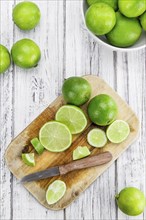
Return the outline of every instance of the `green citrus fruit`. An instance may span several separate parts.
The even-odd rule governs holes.
[[[20,29],[25,30],[30,30],[36,27],[37,24],[39,23],[41,14],[40,15],[40,11],[38,7],[35,3],[31,2],[21,2],[14,7],[12,17],[13,15],[13,20],[14,22]]]
[[[44,150],[44,148],[42,144],[40,142],[38,138],[34,138],[30,141],[32,145],[38,154],[42,154]]]
[[[105,126],[111,124],[116,118],[118,111],[117,105],[113,98],[108,95],[104,94],[100,94],[100,95],[95,96],[90,102],[88,106],[88,113],[89,117],[93,123],[94,123],[101,126]]]
[[[107,138],[105,132],[106,131],[102,131],[104,130],[97,128],[93,128],[95,129],[90,130],[87,136],[87,140],[90,145],[94,147],[100,148],[105,146],[107,142]]]
[[[35,166],[35,164],[34,153],[23,153],[22,155],[22,159],[25,164],[29,166]]]
[[[146,31],[146,12],[144,12],[140,17],[140,22],[144,30]]]
[[[124,16],[119,12],[116,12],[117,21],[115,26],[112,30],[112,31],[107,34],[106,36],[110,44],[114,45],[115,46],[122,47],[126,47],[131,46],[139,39],[142,32],[142,29],[140,24],[137,18],[128,18]]]
[[[12,58],[15,64],[20,67],[25,68],[31,68],[37,66],[38,63],[41,57],[41,53],[39,48],[37,44],[33,41],[29,39],[23,39],[18,41],[12,46],[11,52]]]
[[[9,68],[11,61],[10,55],[8,49],[4,46],[0,44],[0,74],[3,73]]]
[[[146,9],[146,0],[119,0],[118,3],[120,12],[127,17],[131,18],[132,17],[137,17],[141,15]]]
[[[82,148],[82,146],[78,146],[73,152],[73,160],[76,160],[89,156],[91,153],[88,148],[87,146],[83,146]]]
[[[115,12],[112,7],[104,3],[96,3],[92,5],[91,5],[86,12],[85,18],[88,29],[96,35],[103,35],[111,31],[115,25],[116,21],[116,17]]]
[[[123,212],[128,215],[132,216],[136,216],[140,214],[144,211],[146,203],[146,200],[144,195],[143,192],[138,189],[134,187],[128,187],[124,189],[120,191],[120,193],[115,196],[118,206],[122,212]]]
[[[81,77],[71,77],[67,79],[66,79],[63,85],[62,90],[63,96],[66,102],[70,104],[72,104],[78,106],[82,105],[88,101],[90,97],[91,93],[91,87],[87,80]]]
[[[108,4],[110,6],[115,10],[117,10],[118,6],[118,0],[87,0],[88,5],[90,5],[101,2]]]

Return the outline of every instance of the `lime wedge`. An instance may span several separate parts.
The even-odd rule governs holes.
[[[76,160],[89,156],[91,152],[89,150],[87,147],[88,146],[83,146],[85,147],[78,146],[73,152],[73,160]]]
[[[28,153],[24,154],[23,152],[22,157],[23,162],[29,166],[35,166],[34,153]]]
[[[40,142],[38,138],[33,138],[31,141],[31,143],[37,152],[38,154],[42,154],[44,150],[44,148],[42,144]]]
[[[128,136],[130,132],[130,129],[128,123],[122,120],[117,120],[113,122],[107,129],[106,133],[109,140],[113,143],[120,143],[124,141]]]
[[[70,147],[70,146],[72,142],[72,136],[70,132],[70,131],[67,126],[59,122],[53,121],[51,121],[47,123],[43,125],[43,126],[40,130],[39,135],[39,139],[41,143],[44,147],[46,149],[53,152],[61,152],[65,150]]]
[[[105,146],[105,145],[107,142],[107,138],[105,132],[103,130],[96,128],[94,129],[93,129],[88,133],[87,138],[88,143],[92,146],[95,147],[99,148]]]
[[[66,191],[66,185],[63,181],[59,180],[57,180],[55,181],[49,185],[49,186],[46,193],[46,199],[48,204],[50,205],[55,203],[59,201],[64,195]]]
[[[56,120],[65,124],[70,130],[72,134],[76,134],[82,132],[85,128],[87,124],[87,120],[82,110],[78,107],[70,105],[63,105],[57,112],[55,118]]]

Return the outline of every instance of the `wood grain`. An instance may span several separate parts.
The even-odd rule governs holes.
[[[113,157],[112,161],[107,164],[74,172],[72,172],[60,177],[55,177],[42,180],[35,182],[27,183],[23,184],[41,204],[50,209],[56,210],[63,209],[67,206],[101,174],[108,168],[133,141],[137,137],[139,128],[139,123],[137,118],[134,113],[122,99],[101,79],[95,76],[85,76],[84,78],[88,80],[92,87],[92,93],[91,97],[103,93],[108,94],[112,96],[116,102],[119,108],[118,118],[122,119],[128,122],[130,127],[130,134],[126,141],[122,143],[117,145],[110,143],[106,144],[105,148],[100,149],[94,148],[88,145],[86,137],[88,132],[94,127],[89,120],[85,131],[81,134],[73,136],[73,142],[70,148],[64,152],[60,153],[54,153],[46,151],[40,156],[35,155],[36,159],[36,166],[31,168],[24,164],[21,159],[21,152],[24,147],[29,144],[31,139],[38,136],[40,128],[48,121],[53,120],[56,112],[64,103],[62,96],[59,97],[20,134],[15,138],[9,146],[6,152],[5,156],[7,164],[12,173],[19,179],[23,177],[28,174],[42,170],[46,169],[50,167],[67,163],[72,160],[72,154],[73,150],[78,146],[87,145],[92,152],[93,155],[99,153],[103,151],[109,151],[112,153]],[[64,197],[57,203],[53,205],[49,206],[46,202],[45,197],[45,193],[48,186],[52,181],[57,178],[64,180],[67,185],[67,191]],[[82,108],[86,115],[87,107],[87,103]]]

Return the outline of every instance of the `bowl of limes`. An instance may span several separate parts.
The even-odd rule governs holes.
[[[99,43],[113,50],[127,51],[131,51],[141,49],[146,47],[146,0],[115,0],[83,0],[82,5],[83,19],[88,31],[93,38]]]

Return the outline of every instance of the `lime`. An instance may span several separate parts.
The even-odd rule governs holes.
[[[88,101],[90,97],[91,93],[91,87],[87,80],[81,77],[71,77],[67,79],[66,79],[63,85],[62,90],[63,96],[66,102],[70,104],[72,104],[78,106],[82,105]]]
[[[60,180],[55,180],[54,182],[50,184],[47,190],[46,195],[46,199],[48,204],[50,205],[55,203],[59,201],[64,195],[66,191],[66,186],[65,182],[64,182]]]
[[[37,152],[38,154],[42,154],[44,150],[44,148],[42,144],[40,142],[38,138],[33,138],[31,141],[31,143]]]
[[[90,145],[94,147],[101,148],[99,147],[103,147],[105,146],[107,142],[107,138],[105,132],[101,129],[96,128],[91,130],[90,131],[87,136],[87,140]]]
[[[71,133],[73,134],[77,134],[83,131],[85,128],[87,124],[87,120],[85,116],[83,111],[78,107],[70,105],[65,105],[60,108],[59,109],[56,114],[55,119],[56,120],[63,123],[64,124],[69,128]]]
[[[85,18],[88,29],[96,35],[103,35],[111,31],[115,25],[116,21],[116,17],[115,12],[112,7],[111,8],[108,4],[102,3],[95,3],[90,6],[86,12]]]
[[[87,0],[88,5],[90,5],[101,2],[108,4],[110,6],[115,10],[117,10],[118,6],[118,0]]]
[[[105,126],[111,123],[115,120],[116,116],[117,116],[118,110],[116,103],[113,99],[113,98],[108,95],[104,94],[100,94],[100,95],[95,96],[90,102],[88,106],[88,113],[89,117],[93,123],[94,123],[101,126]]]
[[[120,12],[127,17],[131,18],[132,17],[137,17],[141,15],[146,9],[146,0],[119,0],[118,3]]]
[[[35,3],[26,1],[28,2],[22,2],[16,5],[13,10],[13,15],[12,13],[14,23],[21,29],[24,30],[30,30],[36,27],[37,24],[39,23],[41,14],[40,15],[40,11],[38,7]]]
[[[146,10],[140,17],[140,21],[141,25],[146,32]]]
[[[128,215],[132,216],[136,216],[140,214],[144,211],[146,203],[146,200],[144,195],[143,192],[138,189],[134,187],[126,187],[125,189],[121,190],[121,192],[115,196],[118,206],[122,212],[123,212]]]
[[[29,166],[35,166],[34,153],[22,153],[22,158],[23,162]]]
[[[109,126],[107,129],[106,133],[109,140],[113,143],[120,143],[124,141],[128,136],[130,132],[130,129],[128,123],[122,120],[117,120],[115,121],[110,125]]]
[[[140,37],[142,30],[142,29],[139,22],[137,18],[128,18],[124,16],[118,12],[116,12],[117,21],[115,27],[113,28],[111,32],[109,32],[106,36],[110,44],[115,45],[113,46],[124,47],[132,46]]]
[[[47,123],[43,125],[43,126],[40,130],[39,135],[39,139],[41,143],[45,148],[46,149],[53,152],[61,152],[65,150],[70,147],[70,146],[72,142],[72,136],[70,132],[70,131],[67,126],[59,122],[53,121],[51,121]]]
[[[17,41],[13,46],[11,50],[12,60],[13,58],[14,63],[20,67],[25,68],[31,68],[37,66],[38,63],[41,57],[41,53],[39,48],[35,42],[29,39],[23,39],[18,41]]]
[[[80,147],[82,146],[78,146],[73,152],[73,160],[76,160],[89,156],[91,153],[87,147],[88,146]]]
[[[5,72],[9,67],[11,62],[10,55],[8,49],[4,46],[0,44],[0,74]]]

